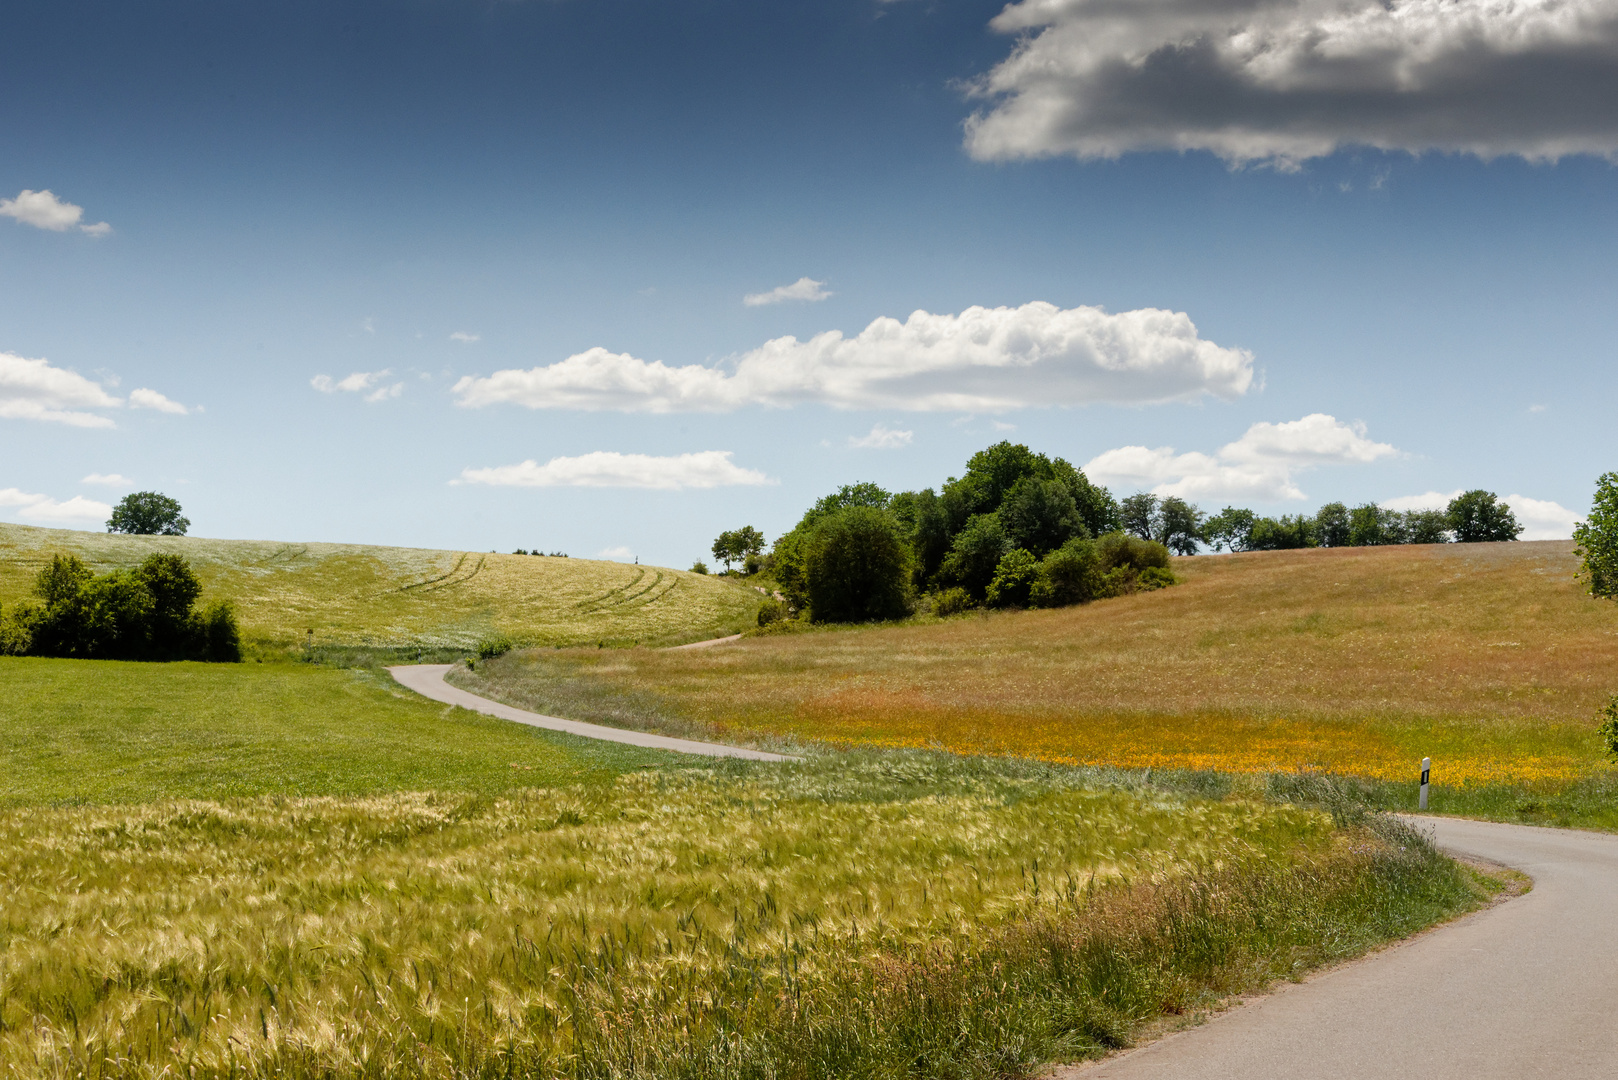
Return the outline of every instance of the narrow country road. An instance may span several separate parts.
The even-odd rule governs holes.
[[[1618,1076],[1618,836],[1443,818],[1413,819],[1447,851],[1491,860],[1523,871],[1535,881],[1531,892],[1360,961],[1248,1003],[1195,1028],[1098,1064],[1058,1070],[1068,1080],[1231,1080],[1411,1077],[1423,1080],[1482,1080],[1544,1077],[1559,1080],[1610,1080]]]
[[[401,685],[433,700],[528,725],[590,738],[682,753],[766,761],[797,760],[789,756],[718,744],[682,739],[552,717],[523,710],[487,699],[448,684],[443,678],[454,665],[439,664],[435,665],[402,665],[388,668],[389,673]]]

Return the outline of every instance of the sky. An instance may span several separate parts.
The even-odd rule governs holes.
[[[1310,512],[1329,500],[1420,508],[1480,486],[1510,501],[1531,538],[1568,537],[1602,472],[1618,468],[1611,403],[1618,394],[1618,0],[1023,0],[1013,4],[916,0],[505,0],[17,2],[0,41],[0,521],[97,530],[123,493],[156,489],[180,500],[197,536],[551,552],[689,566],[722,530],[751,524],[776,537],[817,497],[858,480],[901,490],[941,485],[981,448],[1005,438],[1071,461],[1120,496],[1143,490],[1274,514]]]

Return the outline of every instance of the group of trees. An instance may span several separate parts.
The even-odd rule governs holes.
[[[1170,582],[1167,548],[1154,540],[1125,537],[1120,507],[1106,489],[1093,484],[1074,465],[1004,441],[973,455],[961,477],[948,479],[940,488],[891,494],[872,482],[848,485],[816,502],[759,563],[771,571],[787,603],[818,621],[861,621],[898,617],[910,610],[917,593],[932,592],[938,611],[956,610],[968,606],[1058,606],[1139,587],[1153,587]],[[719,542],[714,556],[723,559]]]
[[[200,660],[232,662],[241,660],[240,634],[230,602],[218,600],[201,610],[197,609],[202,585],[184,557],[173,554],[152,554],[138,568],[117,570],[97,576],[75,555],[57,555],[37,576],[34,592],[37,602],[20,604],[0,613],[0,654],[128,660]]]
[[[1313,515],[1260,516],[1248,509],[1227,507],[1216,515],[1204,516],[1195,506],[1173,497],[1160,500],[1149,494],[1132,496],[1123,502],[1126,529],[1135,535],[1158,540],[1180,554],[1194,554],[1200,541],[1216,550],[1251,551],[1301,548],[1511,541],[1523,531],[1510,507],[1491,492],[1475,489],[1454,497],[1445,509],[1396,511],[1371,503],[1350,508],[1341,502],[1328,503]]]

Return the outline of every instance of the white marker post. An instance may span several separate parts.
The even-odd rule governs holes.
[[[1428,806],[1429,781],[1431,762],[1430,758],[1423,757],[1421,764],[1421,770],[1419,794],[1419,810],[1426,810]]]

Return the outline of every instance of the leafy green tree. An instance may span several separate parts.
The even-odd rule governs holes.
[[[1401,524],[1398,513],[1373,503],[1366,503],[1349,510],[1349,546],[1376,546],[1400,542],[1402,535]]]
[[[1328,547],[1336,547],[1349,546],[1351,542],[1351,531],[1350,512],[1344,503],[1338,501],[1324,504],[1315,516],[1315,532],[1319,546]]]
[[[1029,601],[1034,607],[1058,607],[1087,602],[1101,595],[1103,570],[1096,544],[1087,538],[1075,538],[1048,554],[1040,563],[1038,577],[1030,591]]]
[[[751,560],[757,560],[763,549],[765,538],[760,531],[749,525],[737,530],[722,532],[712,546],[712,553],[716,559],[724,564],[727,572],[733,562],[739,562],[745,565]]]
[[[179,555],[158,553],[148,557],[136,573],[151,597],[152,603],[148,617],[150,642],[164,659],[177,658],[190,651],[187,639],[193,614],[192,610],[202,591],[201,582],[186,560]]]
[[[1601,720],[1597,730],[1607,749],[1609,760],[1618,761],[1618,694],[1613,694],[1600,714]]]
[[[1250,550],[1249,540],[1257,517],[1253,510],[1228,506],[1217,514],[1209,517],[1203,522],[1202,539],[1216,551],[1222,551],[1227,547],[1235,553]]]
[[[138,567],[96,577],[75,556],[57,556],[36,576],[35,593],[43,605],[24,611],[16,629],[26,635],[26,651],[33,655],[97,659],[158,660],[189,659],[240,660],[240,640],[234,612],[228,603],[217,602],[199,615],[194,609],[201,585],[184,558],[170,554],[153,554]]]
[[[951,540],[947,513],[942,499],[930,488],[913,492],[904,492],[894,496],[891,503],[891,508],[909,535],[914,557],[914,574],[917,587],[922,586],[934,576],[948,552]]]
[[[1199,508],[1176,496],[1168,496],[1163,499],[1158,509],[1156,534],[1152,537],[1176,554],[1187,556],[1196,554],[1201,536],[1205,516]]]
[[[1314,518],[1301,515],[1284,515],[1279,518],[1260,517],[1256,518],[1249,532],[1248,551],[1300,549],[1317,546]]]
[[[147,491],[126,495],[115,507],[107,523],[107,532],[146,535],[185,535],[191,522],[182,515],[180,504],[175,500],[159,493]]]
[[[1449,503],[1447,510],[1448,523],[1458,543],[1515,541],[1522,530],[1509,506],[1498,501],[1495,494],[1481,489],[1474,489],[1458,496]]]
[[[1591,596],[1610,599],[1618,598],[1618,472],[1607,472],[1598,479],[1592,508],[1585,521],[1574,527],[1575,552],[1580,558],[1579,576],[1585,579]]]
[[[1118,504],[1106,487],[1092,484],[1083,472],[1063,459],[1057,458],[1051,461],[1051,470],[1055,478],[1067,486],[1090,536],[1098,536],[1121,529],[1122,521]]]
[[[1438,510],[1411,510],[1404,513],[1404,542],[1411,544],[1433,544],[1450,542],[1451,537],[1449,519],[1447,512]]]
[[[855,504],[824,515],[814,526],[807,542],[804,561],[810,617],[815,622],[858,622],[901,617],[909,611],[910,548],[899,521],[889,510]]]
[[[998,512],[1008,538],[1018,548],[1027,550],[1036,560],[1074,537],[1087,536],[1088,532],[1068,486],[1059,480],[1025,476],[1012,486]]]
[[[1155,494],[1143,492],[1127,497],[1120,502],[1120,512],[1123,531],[1143,540],[1152,540],[1156,538],[1159,500]]]
[[[950,551],[940,567],[939,576],[946,584],[954,584],[966,588],[975,599],[982,600],[1002,558],[1014,548],[997,513],[975,515],[954,538]]]
[[[1040,563],[1027,549],[1017,548],[1003,556],[996,568],[995,574],[986,591],[986,603],[993,607],[1028,607],[1031,591],[1039,577]]]

